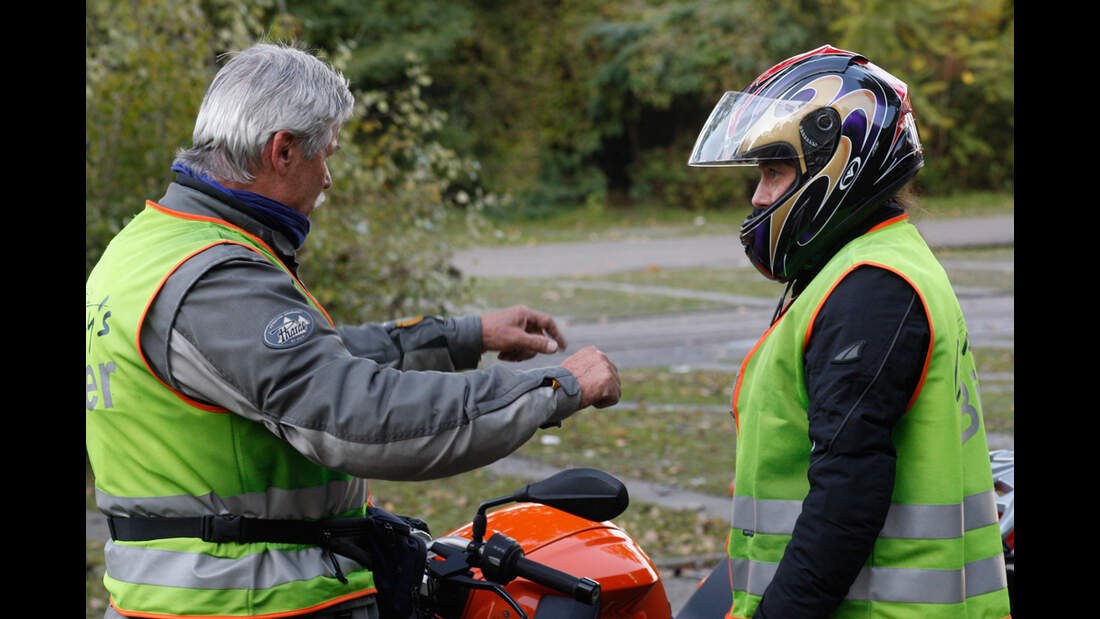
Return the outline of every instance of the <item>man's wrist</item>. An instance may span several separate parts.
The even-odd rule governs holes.
[[[460,370],[476,368],[480,362],[481,356],[484,351],[481,318],[475,315],[451,318],[453,337],[448,338],[448,346],[455,368]]]
[[[554,390],[554,410],[545,425],[558,425],[563,420],[579,410],[582,399],[580,384],[570,371],[562,367],[554,368],[547,374],[545,384]]]

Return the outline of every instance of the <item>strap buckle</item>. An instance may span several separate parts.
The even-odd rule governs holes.
[[[108,516],[106,519],[110,537],[113,540],[117,540],[120,536],[116,530],[115,523],[116,517]]]
[[[203,516],[202,527],[202,539],[208,542],[221,543],[241,541],[242,534],[243,520],[240,515],[228,514],[227,515]]]

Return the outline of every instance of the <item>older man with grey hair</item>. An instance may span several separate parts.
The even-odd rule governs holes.
[[[353,524],[362,536],[408,522],[369,506],[366,479],[425,480],[471,471],[512,453],[542,428],[557,425],[581,408],[613,405],[621,394],[617,370],[601,351],[589,346],[555,366],[521,370],[502,364],[476,370],[483,350],[501,351],[501,358],[524,359],[567,346],[552,317],[523,307],[458,318],[419,317],[378,324],[336,326],[298,277],[296,255],[310,228],[309,216],[332,183],[326,159],[339,149],[339,131],[354,106],[346,79],[325,62],[294,47],[264,43],[232,55],[210,85],[196,120],[192,147],[180,151],[172,168],[177,175],[162,197],[146,206],[112,241],[86,283],[86,442],[96,481],[96,504],[108,517],[113,539],[105,546],[105,584],[112,597],[106,616],[241,616],[356,617],[406,614],[412,602],[404,594],[424,550],[413,535],[371,545],[361,554],[324,542],[328,523]],[[377,546],[405,549],[378,554]]]

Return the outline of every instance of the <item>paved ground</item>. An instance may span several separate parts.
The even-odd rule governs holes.
[[[704,293],[667,289],[648,292],[677,295],[710,295],[737,302],[739,309],[677,316],[644,317],[603,324],[567,324],[570,351],[596,343],[621,368],[663,365],[736,370],[737,364],[758,337],[773,312],[775,300],[741,298],[726,292]],[[469,275],[567,279],[574,276],[659,267],[663,269],[710,267],[729,268],[749,266],[735,236],[706,236],[686,238],[631,239],[595,244],[581,243],[509,248],[479,249],[458,253],[454,264]],[[961,288],[957,290],[975,345],[1012,347],[1014,334],[1014,296],[987,290]],[[997,246],[1014,244],[1014,220],[1011,216],[916,223],[932,247]],[[625,479],[632,501],[668,505],[701,511],[723,520],[729,516],[729,499]],[[659,565],[674,612],[681,608],[707,571],[696,566]],[[506,458],[490,467],[500,473],[531,480],[540,479],[555,471],[544,465],[517,458]],[[86,513],[86,537],[106,540],[106,526],[98,512]],[[991,448],[1013,448],[1013,436],[992,436]],[[1012,262],[967,265],[972,267],[1013,271]],[[560,361],[564,354],[529,362],[544,365]],[[622,285],[595,282],[584,285],[608,288]]]

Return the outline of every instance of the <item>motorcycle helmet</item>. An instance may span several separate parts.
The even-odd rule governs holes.
[[[906,85],[859,54],[826,45],[783,61],[760,75],[742,92],[726,92],[711,113],[699,135],[688,162],[690,166],[751,166],[772,158],[793,162],[797,175],[788,190],[770,205],[754,209],[740,227],[740,239],[751,262],[767,278],[782,282],[792,281],[805,270],[831,255],[833,245],[862,222],[882,202],[912,178],[923,165],[923,154]]]

